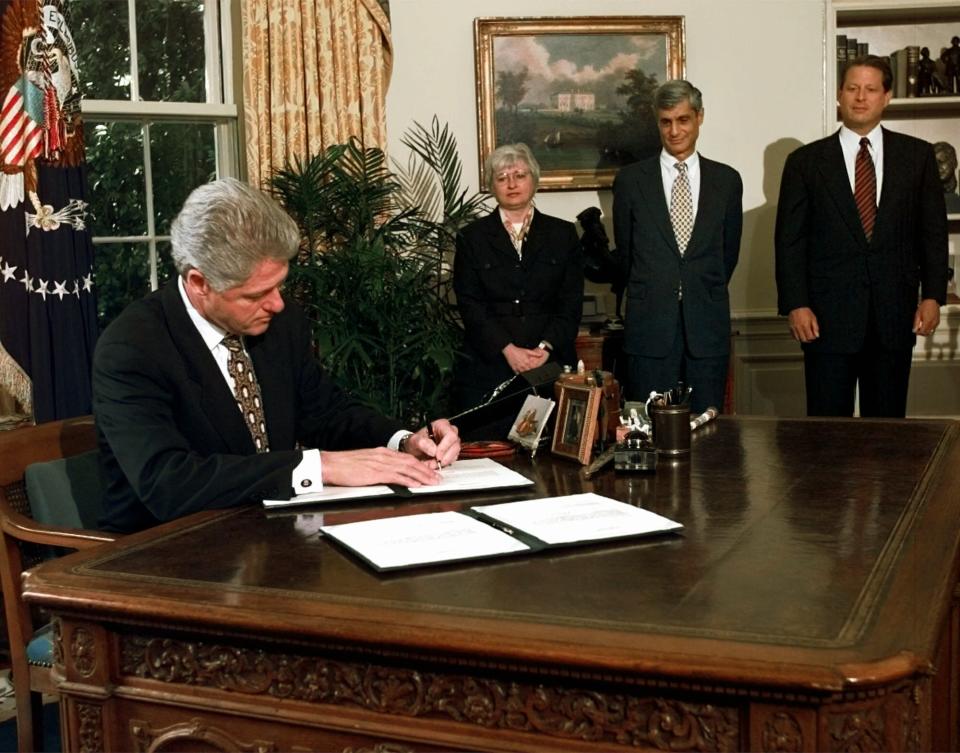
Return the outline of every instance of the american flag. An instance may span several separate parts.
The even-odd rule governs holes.
[[[27,160],[38,156],[42,150],[43,132],[43,92],[22,76],[9,90],[0,113],[0,163],[17,166],[23,166]]]
[[[97,334],[96,303],[93,287],[93,246],[84,217],[88,197],[74,45],[62,11],[67,0],[0,0],[0,243],[0,384],[26,408],[30,403],[37,423],[91,412],[90,365]]]

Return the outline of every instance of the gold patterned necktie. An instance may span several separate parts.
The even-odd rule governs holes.
[[[269,446],[261,395],[251,359],[244,349],[238,335],[226,335],[222,342],[229,352],[227,367],[228,371],[234,382],[235,398],[244,418],[258,453],[269,451]]]
[[[680,254],[684,254],[692,234],[693,226],[693,216],[692,195],[687,173],[688,166],[682,162],[677,162],[675,166],[678,172],[671,190],[670,217]]]

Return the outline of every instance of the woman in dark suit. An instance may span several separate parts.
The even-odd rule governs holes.
[[[549,360],[571,365],[576,363],[575,340],[582,312],[583,266],[578,237],[573,224],[537,211],[533,199],[539,183],[540,167],[528,147],[523,143],[501,146],[489,155],[484,165],[489,189],[499,205],[492,213],[466,226],[458,236],[454,261],[454,286],[465,329],[465,353],[456,371],[455,397],[461,410],[483,403],[496,387],[521,372],[541,366]]]

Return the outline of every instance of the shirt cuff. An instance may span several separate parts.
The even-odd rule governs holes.
[[[406,430],[399,430],[391,437],[387,444],[388,449],[399,451],[399,446],[402,439],[413,434],[414,433]]]
[[[321,457],[319,449],[303,450],[301,462],[294,469],[292,475],[293,494],[321,491],[323,489]]]

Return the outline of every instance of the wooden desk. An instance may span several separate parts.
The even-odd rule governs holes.
[[[313,533],[319,511],[273,516],[255,508],[197,516],[42,566],[26,576],[26,597],[56,614],[65,750],[309,750],[393,753],[417,750],[560,751],[589,750],[957,750],[958,610],[955,601],[960,510],[960,447],[957,426],[948,422],[720,419],[695,436],[690,460],[662,464],[654,476],[617,476],[611,471],[585,483],[577,466],[545,457],[515,465],[537,477],[537,496],[592,489],[683,521],[686,535],[381,577]],[[343,513],[326,511],[327,520],[426,508],[419,500],[389,509],[370,502]],[[429,506],[448,507],[510,497],[510,493],[439,500]]]

